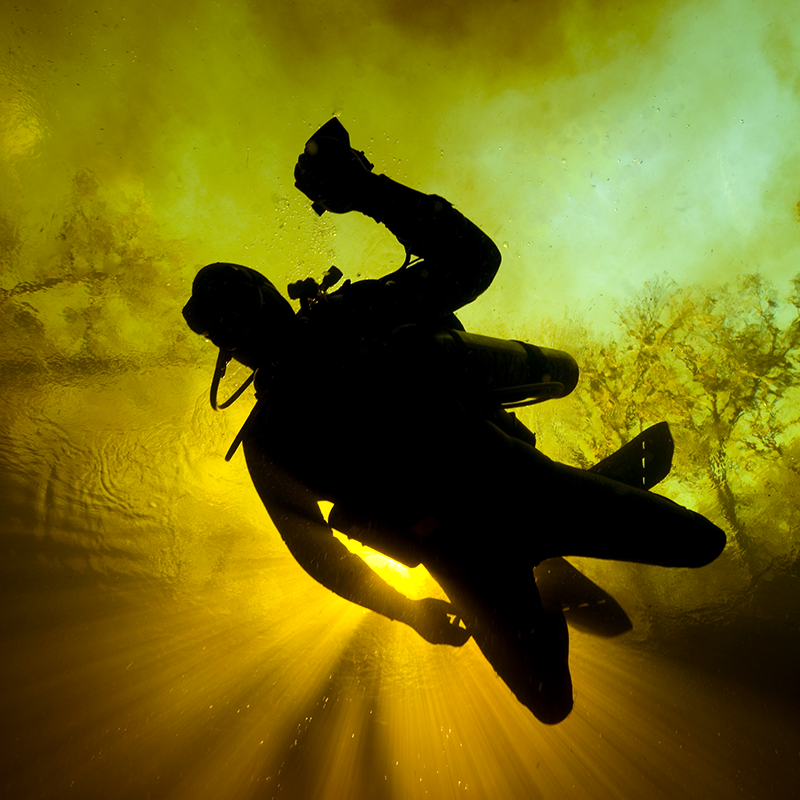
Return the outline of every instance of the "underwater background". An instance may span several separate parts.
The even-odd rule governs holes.
[[[15,3],[4,0],[0,38],[0,618],[0,794],[10,798],[544,798],[793,798],[800,778],[800,599],[798,571],[800,516],[800,148],[800,6],[791,0],[612,1],[608,0],[321,0]],[[218,414],[207,402],[216,349],[187,330],[180,313],[198,268],[224,260],[259,268],[279,287],[337,264],[349,278],[379,276],[402,263],[402,249],[386,230],[357,215],[317,217],[293,185],[292,167],[308,136],[335,114],[382,173],[450,200],[498,242],[505,260],[493,287],[460,315],[468,330],[565,349],[577,357],[583,377],[572,397],[519,412],[547,455],[585,468],[662,418],[669,421],[676,441],[675,469],[658,491],[705,514],[728,532],[729,546],[716,563],[695,571],[573,559],[573,563],[620,601],[634,629],[611,639],[571,630],[575,710],[560,726],[545,727],[518,703],[471,642],[459,650],[428,645],[410,629],[349,604],[317,585],[290,557],[251,486],[240,451],[228,465],[223,456],[253,403],[249,398]],[[427,573],[363,554],[411,597],[438,592]],[[501,536],[487,531],[486,547],[505,547]]]

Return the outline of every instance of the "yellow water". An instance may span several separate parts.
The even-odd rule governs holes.
[[[780,798],[793,796],[800,770],[798,707],[798,355],[797,300],[791,280],[800,270],[800,10],[790,0],[685,2],[374,1],[126,3],[4,3],[0,40],[0,375],[0,617],[2,621],[0,789],[9,798],[617,798]],[[409,629],[349,605],[314,583],[290,558],[250,485],[240,453],[227,465],[222,457],[248,411],[249,399],[217,415],[205,399],[215,353],[187,330],[179,313],[198,267],[218,259],[257,266],[279,286],[337,264],[348,277],[380,275],[403,258],[396,241],[367,219],[314,215],[292,184],[293,162],[312,131],[335,113],[383,173],[451,200],[499,243],[505,260],[494,286],[462,316],[469,329],[567,349],[578,357],[584,376],[573,397],[523,414],[549,455],[585,467],[651,423],[668,418],[676,438],[676,466],[662,491],[704,513],[728,531],[731,543],[720,560],[698,572],[582,562],[578,565],[622,603],[635,628],[612,640],[572,631],[576,710],[556,728],[542,726],[515,700],[471,642],[458,651],[429,646]],[[372,561],[412,594],[436,590],[427,576]]]

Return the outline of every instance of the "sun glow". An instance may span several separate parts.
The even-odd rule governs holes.
[[[334,535],[353,553],[360,557],[391,586],[399,591],[410,599],[415,600],[433,596],[444,596],[443,592],[424,566],[420,565],[411,568],[355,540],[349,538],[344,534],[338,531],[334,531]],[[327,519],[332,504],[324,501],[319,503],[323,516]]]

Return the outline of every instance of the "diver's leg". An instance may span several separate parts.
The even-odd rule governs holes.
[[[469,632],[493,668],[520,701],[542,722],[553,725],[561,721],[571,712],[573,704],[572,685],[568,662],[569,637],[565,618],[560,609],[542,609],[532,570],[514,569],[505,564],[494,569],[485,562],[471,568],[450,568],[442,572],[434,569],[433,574],[461,614]]]
[[[713,561],[723,550],[726,540],[724,532],[701,515],[683,507],[660,495],[619,482],[598,474],[555,462],[525,442],[509,436],[490,423],[485,423],[482,429],[473,429],[477,455],[472,471],[462,471],[471,483],[465,497],[473,499],[462,503],[474,522],[483,514],[483,525],[488,531],[500,525],[505,532],[510,546],[518,557],[533,565],[544,559],[559,556],[579,556],[644,563],[669,567],[701,567]],[[481,502],[477,509],[474,498],[491,498],[491,502]],[[493,464],[490,472],[480,464]]]
[[[547,499],[548,507],[533,524],[544,521],[549,530],[539,537],[539,554],[543,558],[554,556],[579,556],[644,563],[668,567],[698,567],[710,564],[722,551],[727,540],[723,531],[701,515],[657,494],[622,484],[599,475],[550,461],[545,469],[538,468],[531,476],[536,493]]]

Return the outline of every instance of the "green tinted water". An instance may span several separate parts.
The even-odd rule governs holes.
[[[9,797],[291,797],[777,798],[791,796],[798,774],[798,404],[797,256],[800,245],[798,164],[800,25],[794,3],[611,4],[459,3],[217,4],[203,1],[159,6],[134,1],[111,7],[66,3],[9,8],[0,41],[0,313],[4,340],[0,426],[0,584],[3,787]],[[279,286],[338,264],[348,277],[379,275],[403,260],[398,244],[368,219],[316,217],[293,186],[293,162],[311,132],[336,113],[383,173],[450,199],[500,244],[505,262],[493,287],[462,316],[469,329],[569,349],[581,362],[583,378],[572,398],[522,413],[548,455],[585,467],[660,418],[669,420],[676,440],[675,472],[658,490],[708,516],[729,532],[730,547],[710,568],[685,572],[585,561],[578,565],[619,600],[635,624],[632,632],[611,640],[571,633],[576,709],[561,726],[546,729],[519,705],[471,643],[457,651],[430,648],[410,630],[349,605],[315,584],[293,563],[250,486],[240,453],[229,465],[221,458],[249,410],[245,400],[222,415],[206,407],[214,350],[186,329],[179,313],[198,267],[218,259],[257,266]]]

